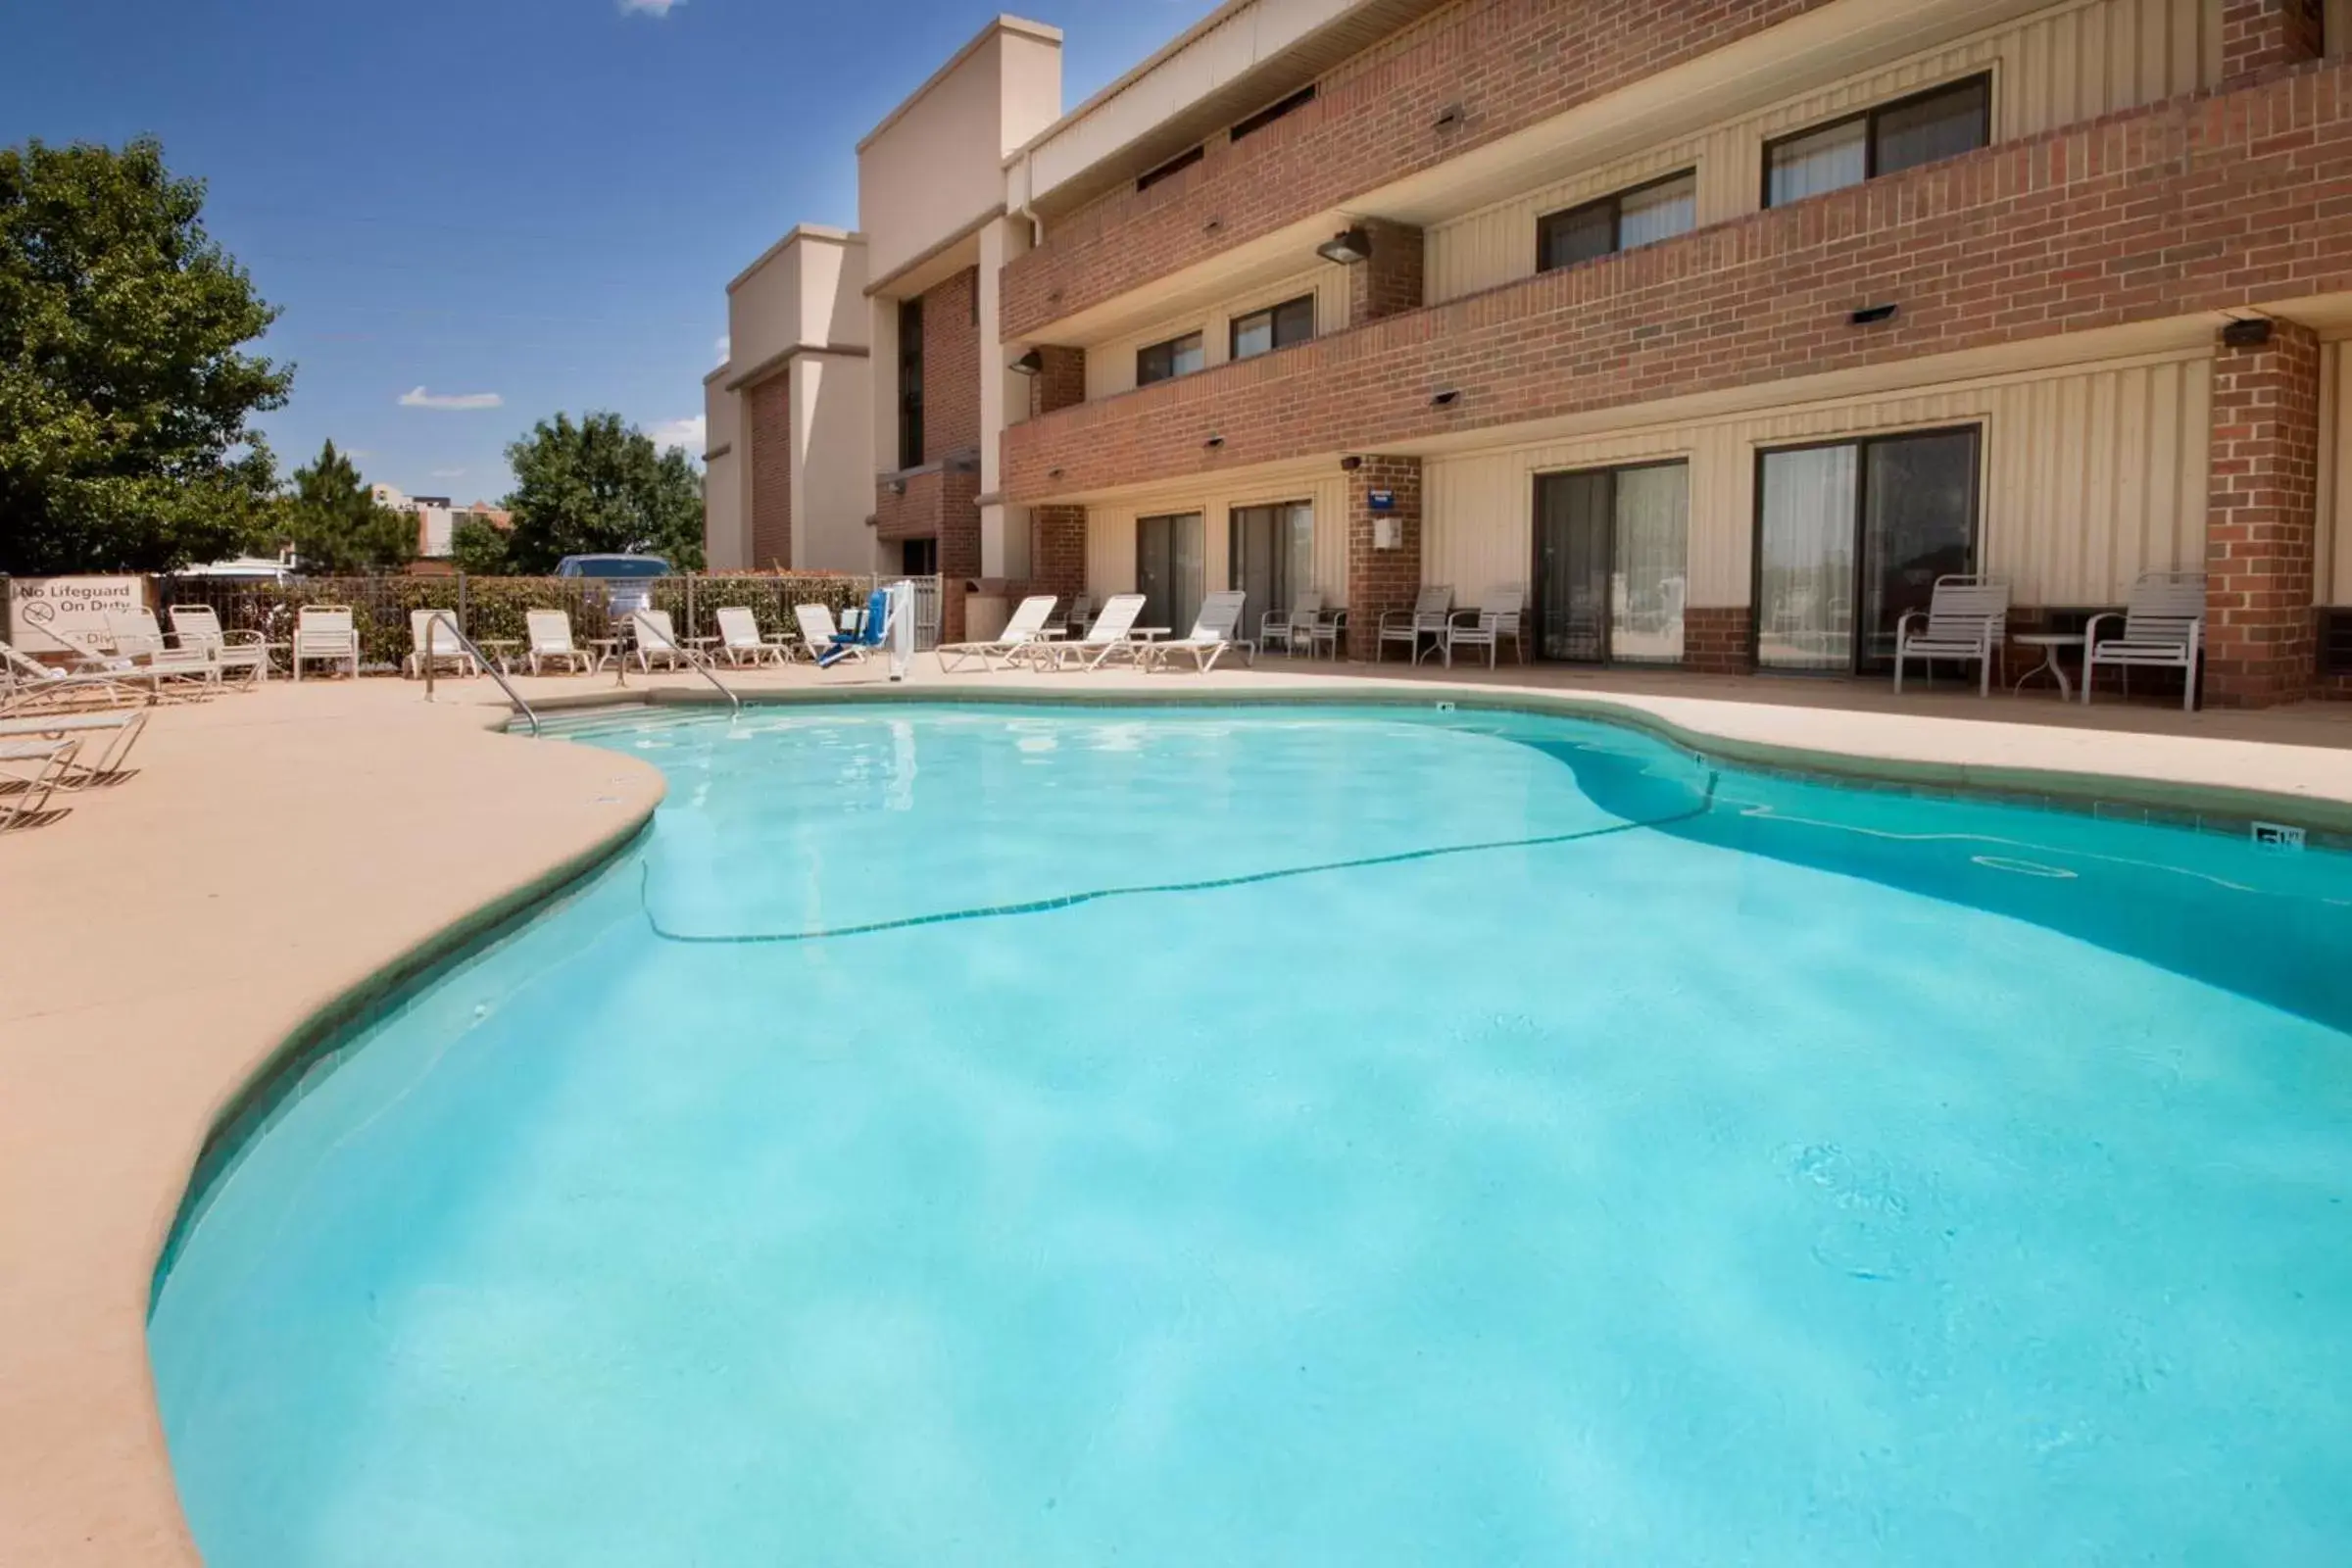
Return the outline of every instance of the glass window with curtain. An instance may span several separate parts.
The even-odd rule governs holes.
[[[1696,182],[1690,171],[1539,219],[1539,270],[1551,270],[1660,241],[1689,231],[1695,225]]]
[[[899,466],[904,469],[920,466],[924,460],[923,386],[923,309],[920,297],[903,300],[898,311],[899,334]]]
[[[1266,613],[1292,610],[1299,593],[1313,589],[1313,511],[1309,503],[1298,502],[1233,509],[1230,514],[1229,550],[1229,587],[1246,593],[1245,624],[1256,626]]]
[[[1850,667],[1852,657],[1854,539],[1857,516],[1857,450],[1852,444],[1765,453],[1761,466],[1756,618],[1758,664],[1765,668],[1838,670]]]
[[[1233,318],[1230,328],[1230,359],[1237,360],[1251,358],[1311,339],[1315,334],[1315,298],[1310,294]]]
[[[1688,571],[1689,466],[1680,462],[1540,475],[1536,494],[1535,634],[1541,658],[1576,662],[1679,662],[1683,656]]]
[[[1868,178],[1868,120],[1857,119],[1771,145],[1768,151],[1768,206],[1775,207],[1859,183]]]
[[[1799,134],[1766,144],[1766,206],[1778,206],[1970,152],[1990,144],[1992,79],[1980,76],[1888,103]]]
[[[1142,517],[1137,520],[1137,558],[1136,590],[1147,598],[1140,624],[1168,627],[1179,637],[1191,629],[1204,592],[1205,561],[1203,517],[1200,513]]]
[[[1203,334],[1197,331],[1138,350],[1136,382],[1139,386],[1193,373],[1202,368],[1204,364]]]

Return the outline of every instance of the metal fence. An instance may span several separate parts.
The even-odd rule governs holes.
[[[641,602],[668,612],[682,636],[715,635],[715,612],[722,608],[750,608],[764,637],[797,639],[794,606],[817,602],[837,612],[861,606],[881,583],[906,579],[831,573],[756,573],[673,576],[648,580],[561,577],[480,577],[461,573],[445,576],[307,577],[278,582],[170,575],[157,580],[161,604],[210,604],[227,628],[260,630],[272,642],[288,642],[298,612],[307,605],[350,607],[360,637],[363,668],[397,667],[412,651],[411,611],[454,610],[466,634],[477,641],[525,639],[527,611],[561,609],[571,616],[575,641],[612,635],[614,592],[622,593],[624,606]],[[940,578],[916,578],[918,647],[927,650],[937,644],[940,620]]]

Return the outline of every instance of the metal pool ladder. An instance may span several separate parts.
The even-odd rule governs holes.
[[[528,703],[512,685],[503,669],[486,656],[456,623],[454,616],[446,611],[433,615],[427,623],[423,663],[426,701],[432,700],[434,684],[435,648],[440,630],[446,628],[464,650],[470,655],[480,668],[494,679],[514,707],[528,720],[534,739],[543,733],[540,718]]]

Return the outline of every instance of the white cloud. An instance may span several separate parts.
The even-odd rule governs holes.
[[[646,15],[664,19],[676,5],[682,4],[685,0],[619,0],[619,9],[625,15]]]
[[[649,434],[657,446],[664,450],[680,449],[698,457],[704,452],[707,440],[706,419],[702,415],[690,417],[666,420],[655,426]]]
[[[501,408],[504,403],[503,396],[495,392],[456,394],[436,394],[428,392],[424,386],[418,385],[397,399],[400,406],[444,411],[466,411]]]
[[[451,467],[430,470],[430,477],[437,479],[454,479],[464,477],[468,470],[464,467]]]
[[[715,340],[714,349],[717,365],[725,365],[731,356],[731,336],[723,334]]]

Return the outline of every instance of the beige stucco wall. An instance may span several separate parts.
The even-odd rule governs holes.
[[[869,393],[870,362],[862,357],[809,354],[794,362],[791,416],[796,445],[792,484],[795,514],[794,564],[800,569],[858,571],[869,569],[872,531],[865,520],[873,509],[873,466]]]
[[[1086,344],[1088,395],[1093,400],[1134,390],[1138,349],[1197,330],[1202,332],[1206,368],[1229,362],[1231,321],[1236,318],[1311,292],[1316,298],[1316,331],[1319,336],[1348,327],[1349,270],[1317,260],[1311,267],[1273,283],[1258,285],[1213,305],[1159,318],[1146,326],[1099,343]]]
[[[1213,592],[1229,585],[1230,513],[1234,508],[1305,501],[1315,512],[1314,587],[1324,593],[1331,607],[1346,603],[1346,481],[1334,465],[1313,471],[1246,479],[1210,479],[1088,510],[1087,582],[1098,603],[1108,594],[1134,591],[1136,561],[1136,522],[1138,517],[1198,512],[1203,514],[1206,587]],[[1251,627],[1270,607],[1252,604],[1246,608]]]
[[[741,491],[743,470],[740,432],[740,396],[725,389],[725,368],[704,380],[707,457],[705,467],[706,539],[705,544],[707,565],[713,570],[740,569],[749,564],[748,516]]]
[[[1425,476],[1425,577],[1453,586],[1468,603],[1494,586],[1525,586],[1532,568],[1532,478],[1543,471],[1681,459],[1690,464],[1690,603],[1698,607],[1743,606],[1750,600],[1756,455],[1760,448],[1890,430],[1975,423],[1984,428],[1981,546],[1984,569],[2008,577],[2020,606],[2121,603],[2134,577],[2144,569],[2194,569],[2203,563],[2211,353],[2195,350],[1919,387],[1898,394],[1830,401],[1709,420],[1638,427],[1639,411],[1628,411],[1627,429],[1571,440],[1430,460]]]
[[[1004,203],[1004,158],[1058,116],[1060,109],[1060,35],[1055,28],[1001,16],[886,119],[858,147],[859,224],[868,241],[868,276],[882,282],[1001,209]]]
[[[1426,236],[1428,295],[1435,304],[1533,275],[1539,218],[1681,170],[1697,170],[1699,224],[1733,220],[1760,209],[1763,145],[1767,141],[1876,103],[1991,71],[1997,139],[2015,138],[2207,86],[2219,76],[2219,9],[2205,0],[2071,0],[1974,36],[1803,90],[1762,110],[1716,122],[1534,185],[1522,194],[1430,228]]]

